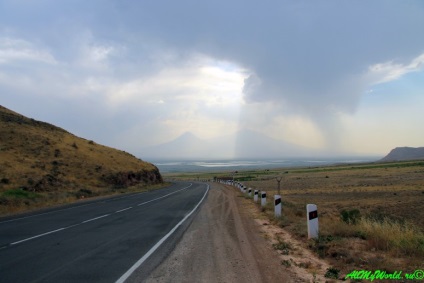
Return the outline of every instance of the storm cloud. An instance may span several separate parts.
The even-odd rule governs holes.
[[[343,135],[357,131],[347,127],[361,110],[362,104],[376,87],[400,80],[413,73],[422,74],[424,58],[424,37],[420,36],[424,22],[424,4],[420,1],[389,2],[384,1],[109,1],[0,1],[0,88],[3,104],[24,114],[55,123],[88,138],[136,152],[139,146],[164,142],[187,131],[211,137],[228,130],[235,131],[245,128],[268,134],[279,139],[314,147],[345,150]],[[414,137],[410,145],[417,145],[424,137]],[[356,151],[373,152],[358,144]],[[421,90],[423,86],[413,80],[409,83]]]

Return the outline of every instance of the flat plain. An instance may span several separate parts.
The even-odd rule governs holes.
[[[250,188],[267,191],[268,203],[264,209],[255,204],[252,211],[252,200],[246,195],[240,195],[247,199],[246,204],[253,213],[252,217],[268,220],[274,225],[287,231],[306,248],[314,252],[333,267],[338,278],[354,269],[383,270],[390,272],[401,270],[405,272],[423,268],[424,248],[424,161],[357,164],[346,164],[318,167],[268,169],[240,171],[234,174],[234,178]],[[309,203],[317,204],[320,226],[320,237],[315,240],[307,240],[305,205]],[[164,178],[187,179],[198,179],[231,178],[234,172],[215,172],[198,174],[169,175]],[[281,191],[283,206],[283,215],[280,219],[273,216],[273,205],[270,201],[277,192],[277,178],[281,178]],[[282,238],[279,239],[281,246],[291,246]],[[289,253],[286,248],[285,253]]]
[[[403,162],[401,163],[390,163],[378,165],[342,166],[285,170],[282,174],[276,176],[282,177],[281,186],[281,192],[283,200],[295,204],[317,203],[321,215],[339,216],[342,210],[349,210],[358,209],[361,214],[371,214],[377,217],[386,217],[411,222],[420,229],[424,229],[424,162]],[[277,192],[277,182],[275,178],[263,178],[263,180],[245,181],[246,186]]]

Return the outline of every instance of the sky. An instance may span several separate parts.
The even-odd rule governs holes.
[[[189,131],[201,139],[210,139],[247,129],[278,140],[314,149],[332,155],[385,155],[396,146],[424,146],[424,2],[419,0],[397,1],[300,1],[266,0],[262,1],[238,0],[192,1],[66,0],[0,0],[0,104],[23,115],[57,125],[79,136],[138,155],[146,147],[168,142]]]

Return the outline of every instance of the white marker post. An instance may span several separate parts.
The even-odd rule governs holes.
[[[281,196],[279,195],[274,195],[274,201],[275,213],[275,217],[281,217],[282,205],[281,200]]]
[[[258,202],[258,190],[254,190],[254,201],[255,203]]]
[[[252,196],[252,189],[250,188],[248,188],[248,195],[249,197]]]
[[[267,192],[263,191],[261,193],[261,205],[262,207],[266,206],[266,193]]]
[[[308,239],[313,238],[317,239],[319,234],[318,215],[317,210],[317,206],[314,204],[307,204],[306,208],[307,212],[307,223],[308,235]]]

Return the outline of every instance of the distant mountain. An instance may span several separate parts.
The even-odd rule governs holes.
[[[173,140],[169,142],[149,147],[142,149],[142,156],[150,158],[169,159],[181,159],[193,157],[198,157],[204,155],[204,152],[208,145],[205,145],[205,141],[197,137],[193,134],[189,132],[185,132],[185,133]]]
[[[274,139],[263,134],[250,130],[243,130],[236,133],[235,138],[235,146],[234,151],[237,158],[277,158],[300,157],[312,156],[317,153],[312,149],[290,143],[280,140]]]
[[[237,132],[211,139],[200,139],[188,131],[177,138],[169,142],[154,146],[144,148],[141,152],[142,156],[154,159],[225,159],[232,158],[236,159],[271,158],[303,157],[316,155],[314,151],[308,148],[288,143],[284,141],[274,139],[260,133],[249,130],[242,130]]]
[[[383,161],[398,161],[413,160],[424,159],[424,147],[412,148],[414,147],[398,147],[392,150],[391,150],[389,154],[382,159],[380,160]]]

